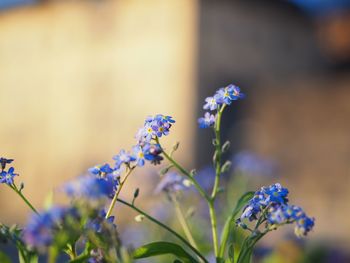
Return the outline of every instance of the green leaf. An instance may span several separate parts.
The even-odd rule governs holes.
[[[234,245],[235,244],[231,243],[228,248],[228,254],[230,262],[234,263]]]
[[[243,208],[250,199],[254,196],[254,192],[247,192],[241,196],[237,202],[236,205],[231,214],[227,219],[223,228],[221,235],[221,240],[219,256],[222,257],[224,256],[226,246],[228,238],[232,230],[232,227],[234,223],[235,218],[237,215]]]
[[[176,244],[168,242],[155,242],[153,243],[147,244],[138,248],[134,251],[133,257],[136,259],[151,257],[161,255],[168,254],[172,254],[182,261],[184,263],[191,263],[198,262],[180,246]]]
[[[0,251],[0,262],[3,263],[11,263],[11,261],[9,257],[4,253]]]
[[[28,252],[24,251],[23,251],[19,249],[18,251],[19,261],[21,263],[38,263],[38,255],[34,254],[35,253],[30,253],[27,251]],[[0,262],[2,262],[1,259]]]

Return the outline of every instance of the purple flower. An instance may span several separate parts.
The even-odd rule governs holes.
[[[198,119],[199,127],[202,128],[206,128],[214,126],[216,120],[216,116],[213,116],[215,115],[208,113],[210,112],[206,112],[204,116],[204,117]]]

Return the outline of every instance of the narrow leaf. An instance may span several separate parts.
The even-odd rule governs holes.
[[[145,258],[150,257],[167,254],[172,254],[175,256],[184,263],[192,263],[199,262],[196,260],[180,246],[176,244],[168,242],[153,242],[155,243],[150,243],[140,247],[135,250],[133,255],[135,259]]]
[[[237,202],[236,205],[231,214],[227,219],[223,228],[221,235],[221,239],[220,250],[219,255],[222,256],[224,255],[227,242],[229,236],[231,231],[232,231],[232,226],[234,223],[235,218],[237,215],[243,208],[250,199],[254,196],[254,192],[247,192],[241,196]]]

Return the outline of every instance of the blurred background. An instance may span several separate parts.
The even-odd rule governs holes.
[[[134,143],[134,135],[147,115],[161,113],[173,116],[177,121],[169,136],[162,140],[168,149],[177,141],[182,141],[176,156],[186,167],[202,169],[211,163],[211,132],[197,129],[197,118],[203,114],[202,106],[205,97],[210,96],[220,87],[233,83],[241,87],[247,98],[234,104],[224,115],[224,137],[232,142],[230,155],[235,156],[240,153],[253,153],[276,164],[275,172],[267,177],[262,170],[250,182],[252,189],[278,181],[289,188],[293,202],[304,207],[308,214],[316,217],[316,228],[307,241],[313,244],[323,244],[340,251],[340,258],[346,258],[346,249],[350,247],[350,190],[350,0],[246,0],[216,1],[174,0],[126,1],[98,0],[72,1],[28,0],[0,0],[0,109],[2,113],[0,129],[1,156],[15,159],[14,165],[20,176],[16,180],[25,182],[25,192],[37,207],[42,207],[48,192],[58,188],[67,180],[82,174],[93,165],[109,161],[122,148],[129,149]],[[0,189],[0,222],[23,224],[30,212],[9,189],[2,185]],[[147,199],[149,208],[158,206],[152,202],[159,199],[153,195],[154,184],[159,181],[156,169],[149,167],[136,174],[126,190],[131,195],[136,187],[142,186],[141,197]],[[127,220],[129,215],[123,210],[120,220]],[[343,262],[336,256],[332,256],[333,262]],[[283,239],[277,235],[271,242]],[[285,254],[283,246],[278,252]]]

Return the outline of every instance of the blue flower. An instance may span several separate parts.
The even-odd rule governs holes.
[[[216,99],[215,96],[213,97],[207,97],[205,100],[206,104],[203,107],[203,109],[207,110],[211,110],[212,111],[218,108],[218,104]]]
[[[9,185],[12,185],[14,182],[14,177],[19,175],[14,173],[14,169],[12,166],[8,171],[4,171],[4,169],[0,174],[0,183],[5,183]]]
[[[260,191],[255,192],[254,196],[248,203],[244,209],[240,217],[236,222],[237,225],[242,227],[247,226],[241,221],[247,217],[250,221],[258,220],[261,222],[267,221],[265,225],[267,230],[273,229],[274,227],[286,224],[296,223],[295,232],[297,236],[304,236],[314,227],[314,219],[307,216],[303,210],[303,209],[297,206],[288,204],[288,189],[282,187],[280,184],[276,183],[267,187],[262,187]]]
[[[89,172],[94,175],[99,175],[113,173],[115,169],[111,168],[109,164],[105,164],[103,165],[97,165],[93,167],[88,169]]]
[[[296,221],[295,234],[299,237],[306,236],[313,228],[314,227],[314,223],[315,219],[306,216],[301,218]]]
[[[118,155],[113,156],[113,158],[116,162],[115,165],[117,169],[123,164],[129,165],[131,163],[129,162],[135,161],[135,157],[130,154],[131,153],[124,151],[126,150],[121,150]]]
[[[9,164],[13,162],[13,159],[9,159],[2,157],[1,156],[0,161],[1,168],[3,171],[6,167],[6,164]]]
[[[276,183],[276,184],[270,186],[266,188],[265,186],[262,190],[267,196],[267,202],[284,203],[285,203],[288,201],[287,197],[289,192],[288,189],[282,187],[280,184]]]
[[[183,190],[187,188],[184,183],[185,182],[185,178],[177,173],[173,172],[172,172],[163,176],[163,177],[157,186],[155,190],[155,193],[159,193],[163,191],[168,193],[169,192],[177,192]]]
[[[267,216],[267,220],[269,224],[274,225],[278,225],[296,223],[295,230],[295,234],[299,237],[307,235],[308,232],[311,231],[314,225],[314,219],[307,216],[301,207],[297,207],[299,206],[282,204],[280,205],[272,206],[269,210]]]
[[[26,243],[30,246],[39,249],[48,246],[52,243],[54,237],[53,232],[55,227],[57,227],[59,223],[62,219],[65,214],[68,210],[66,208],[58,207],[53,207],[48,210],[41,213],[40,215],[34,214],[29,221],[23,232],[23,238]]]
[[[149,161],[154,164],[160,164],[160,163],[163,159],[163,158],[160,154],[162,153],[162,149],[160,145],[158,144],[154,144],[148,143],[143,146],[143,151],[145,159]]]
[[[77,179],[66,184],[63,188],[67,195],[77,197],[82,197],[90,199],[98,199],[107,197],[112,198],[114,195],[116,190],[119,183],[117,179],[116,181],[113,176],[111,174],[105,178],[100,178],[89,176],[81,177]]]
[[[115,217],[113,216],[109,216],[106,220],[106,212],[103,208],[102,210],[100,210],[97,217],[92,220],[91,220],[86,224],[86,228],[89,229],[90,229],[98,233],[101,233],[102,231],[102,223],[105,222],[106,222],[113,225],[115,227],[114,221]]]
[[[139,143],[148,143],[153,139],[157,139],[155,138],[160,137],[163,135],[167,135],[169,134],[169,130],[174,122],[176,121],[170,116],[166,116],[161,114],[158,114],[154,116],[150,116],[146,118],[144,126],[137,132],[136,136],[135,136]]]
[[[145,155],[143,150],[141,146],[139,145],[135,145],[133,148],[133,155],[135,159],[135,161],[138,167],[139,166],[144,166],[145,162]]]
[[[224,104],[229,105],[233,102],[231,101],[237,100],[241,98],[244,98],[245,96],[244,94],[240,92],[240,88],[232,84],[231,84],[226,87],[222,88],[221,88],[216,92],[215,96],[214,96],[218,104]]]
[[[215,115],[208,113],[210,112],[206,112],[204,116],[204,117],[198,119],[199,127],[202,128],[206,128],[214,126],[216,120],[216,116],[213,116]]]

